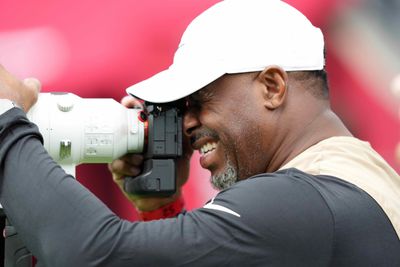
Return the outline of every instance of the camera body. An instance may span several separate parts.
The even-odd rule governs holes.
[[[128,153],[140,153],[144,155],[144,166],[141,175],[134,177],[125,177],[125,191],[129,193],[151,195],[169,195],[174,193],[176,189],[176,159],[182,155],[182,119],[179,108],[148,103],[145,109],[129,109],[112,99],[102,98],[81,98],[71,93],[41,93],[36,103],[27,114],[28,118],[38,126],[44,140],[44,146],[52,158],[65,169],[67,173],[75,176],[75,166],[84,163],[108,163]]]

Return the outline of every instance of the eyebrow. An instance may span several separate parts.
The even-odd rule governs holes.
[[[206,101],[207,101],[214,96],[215,93],[214,90],[210,90],[209,88],[204,88],[197,91],[189,96],[191,100],[193,100],[197,102]]]

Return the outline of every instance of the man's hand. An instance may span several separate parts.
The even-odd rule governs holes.
[[[139,211],[148,211],[155,210],[165,205],[174,201],[181,196],[181,186],[187,181],[189,173],[190,159],[193,151],[190,149],[189,140],[183,140],[183,150],[184,154],[177,164],[178,175],[177,180],[177,192],[173,195],[169,197],[152,197],[128,194],[123,190],[124,182],[124,177],[129,176],[134,177],[138,175],[142,172],[143,162],[144,160],[142,154],[128,154],[114,161],[108,165],[109,169],[112,174],[114,182],[116,183],[124,194],[136,207]],[[140,101],[130,96],[126,96],[121,100],[121,104],[129,108],[136,107],[143,107]]]
[[[0,99],[8,99],[12,101],[26,112],[36,103],[41,86],[39,81],[34,78],[29,78],[22,81],[17,78],[10,73],[0,64]]]

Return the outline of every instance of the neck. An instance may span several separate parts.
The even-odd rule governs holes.
[[[297,125],[290,125],[291,129],[286,129],[286,134],[282,135],[281,143],[267,166],[267,172],[274,172],[304,151],[310,147],[325,139],[336,136],[353,136],[344,125],[342,121],[338,118],[336,114],[331,111],[330,108],[325,108],[314,116],[305,124],[304,123]]]

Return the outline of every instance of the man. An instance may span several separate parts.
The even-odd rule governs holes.
[[[215,5],[195,19],[185,31],[171,68],[128,89],[129,94],[154,102],[185,101],[184,134],[191,148],[186,148],[186,156],[193,149],[201,151],[200,165],[211,171],[211,182],[222,191],[202,208],[169,219],[132,223],[119,219],[89,192],[71,177],[67,175],[50,159],[40,143],[41,138],[36,128],[26,118],[22,110],[17,108],[6,108],[0,119],[1,202],[9,218],[28,247],[45,266],[334,266],[399,266],[400,262],[400,214],[400,178],[368,144],[353,138],[337,116],[330,110],[324,66],[324,44],[322,34],[298,11],[278,0],[228,0]],[[12,106],[8,98],[27,111],[34,101],[38,88],[25,86],[2,69],[1,74],[1,99]],[[140,156],[128,156],[110,165],[117,183],[123,175],[139,173]],[[180,193],[171,198],[147,199],[130,196],[139,209],[151,213],[176,202]],[[185,179],[187,160],[185,156],[181,161],[180,178],[182,184]],[[135,100],[127,99],[125,105],[133,105]]]

